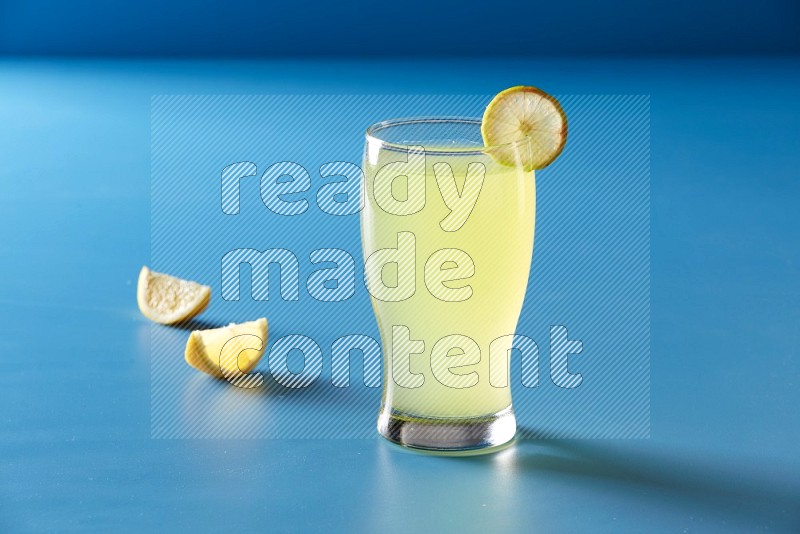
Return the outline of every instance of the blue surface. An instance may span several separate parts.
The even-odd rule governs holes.
[[[664,0],[643,2],[639,0],[575,0],[551,2],[514,1],[501,4],[419,0],[396,2],[307,0],[303,2],[266,2],[255,0],[229,0],[225,2],[178,0],[142,0],[135,2],[76,0],[4,0],[0,5],[0,54],[43,54],[61,56],[110,56],[253,57],[312,56],[427,57],[432,55],[481,56],[504,55],[550,57],[554,55],[654,54],[795,54],[800,52],[800,7],[795,0]]]
[[[526,61],[446,62],[447,77],[437,62],[105,63],[99,62],[3,61],[0,65],[0,222],[3,228],[0,298],[0,342],[6,363],[0,386],[4,409],[0,438],[0,531],[194,529],[205,531],[235,528],[394,531],[414,529],[584,531],[797,531],[800,527],[800,382],[800,303],[798,186],[800,109],[795,101],[800,74],[797,60],[631,61]],[[167,93],[393,93],[490,94],[524,79],[559,94],[650,94],[652,114],[652,284],[651,439],[643,440],[524,440],[500,454],[471,460],[430,457],[400,451],[380,440],[155,440],[150,438],[150,326],[137,312],[133,293],[138,268],[149,261],[150,96]]]

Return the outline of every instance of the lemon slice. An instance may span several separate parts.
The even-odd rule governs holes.
[[[521,166],[527,171],[544,168],[555,160],[564,148],[567,136],[567,121],[566,116],[558,101],[550,95],[534,87],[517,86],[505,90],[496,95],[487,107],[482,120],[481,133],[488,152],[498,163],[511,166]]]
[[[263,355],[267,343],[268,329],[268,322],[264,317],[254,321],[230,325],[220,328],[194,331],[190,334],[185,351],[185,360],[192,367],[217,378],[238,379],[253,370]]]
[[[204,310],[210,302],[211,288],[194,282],[151,271],[146,266],[141,269],[138,281],[137,298],[139,308],[143,315],[157,323],[166,324],[172,324],[192,318]]]

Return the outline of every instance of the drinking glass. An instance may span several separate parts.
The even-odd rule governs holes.
[[[372,125],[366,132],[361,230],[366,280],[381,337],[383,352],[383,394],[378,420],[379,434],[396,443],[414,448],[448,452],[478,452],[500,446],[513,438],[516,428],[509,382],[510,352],[527,285],[533,249],[535,214],[535,172],[523,168],[518,152],[528,149],[527,145],[483,146],[479,118],[415,118],[389,120]]]

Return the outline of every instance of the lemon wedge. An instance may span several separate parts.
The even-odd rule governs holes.
[[[209,305],[211,294],[211,288],[192,281],[182,279],[151,271],[146,266],[141,269],[138,281],[137,296],[138,305],[142,314],[153,321],[163,324],[171,324],[187,320],[201,313]]]
[[[555,160],[564,148],[567,136],[567,121],[566,116],[558,101],[550,95],[534,87],[524,86],[517,86],[505,90],[496,95],[487,107],[482,119],[481,130],[483,140],[488,152],[498,163],[511,166],[520,166],[526,171],[544,168]]]
[[[190,366],[214,377],[235,380],[252,371],[263,356],[267,342],[268,332],[268,322],[264,317],[254,321],[237,324],[231,324],[226,327],[204,330],[193,331],[190,335],[185,350],[185,360]]]

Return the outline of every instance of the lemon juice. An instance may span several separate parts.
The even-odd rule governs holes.
[[[362,239],[365,258],[380,249],[398,248],[398,234],[414,236],[414,293],[408,298],[394,302],[371,297],[384,348],[384,406],[404,415],[434,418],[470,418],[494,414],[508,408],[512,402],[508,382],[498,387],[490,383],[490,345],[498,363],[505,363],[525,295],[533,247],[535,212],[535,174],[518,167],[502,165],[480,151],[445,152],[434,149],[426,150],[424,169],[417,168],[417,174],[399,178],[392,185],[394,195],[407,201],[410,192],[403,189],[403,183],[424,183],[424,207],[415,213],[398,215],[385,211],[376,200],[374,180],[381,168],[405,157],[401,151],[381,150],[365,161],[366,195],[362,218]],[[441,164],[448,165],[459,191],[464,191],[469,167],[484,169],[481,187],[470,213],[459,229],[444,230],[441,225],[451,211],[444,201],[436,175],[450,174]],[[442,284],[450,289],[467,288],[468,299],[463,293],[448,301],[425,276],[432,268],[429,260],[442,250],[460,251],[466,254],[438,254],[439,259],[459,258],[473,264],[473,275]],[[449,336],[453,343],[441,345],[437,359],[447,364],[448,354],[469,364],[453,368],[450,380],[436,372],[437,362],[431,359],[433,347]],[[398,366],[395,353],[407,338],[424,343],[424,351],[410,355]],[[388,264],[381,271],[383,285],[397,287],[399,265]],[[408,388],[401,385],[409,374],[416,378]],[[457,376],[468,376],[459,382]]]

